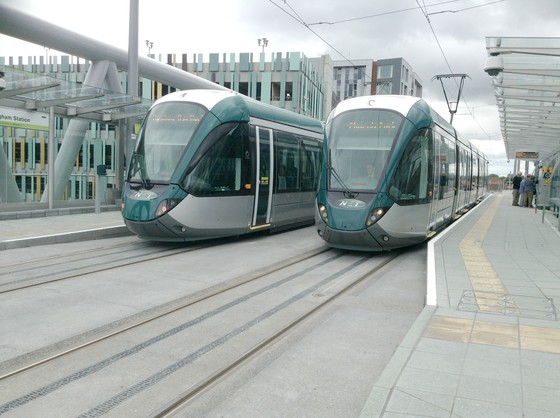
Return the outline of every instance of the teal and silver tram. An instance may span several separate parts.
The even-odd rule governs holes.
[[[488,164],[484,156],[466,140],[460,138],[454,128],[421,99],[408,96],[383,95],[352,98],[341,103],[330,113],[325,129],[324,158],[319,190],[317,197],[316,220],[317,232],[330,246],[345,249],[372,251],[384,251],[416,244],[424,241],[448,225],[485,196]]]
[[[250,99],[234,92],[211,90],[189,90],[169,94],[156,101],[146,116],[137,137],[137,141],[125,181],[122,212],[126,226],[141,238],[160,241],[186,241],[239,235],[267,229],[284,228],[313,222],[316,192],[322,156],[323,125],[320,121]]]

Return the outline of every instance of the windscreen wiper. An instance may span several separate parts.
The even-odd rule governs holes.
[[[141,159],[137,152],[134,152],[132,157],[133,161],[132,162],[137,170],[132,170],[137,172],[141,183],[142,188],[148,190],[153,188],[153,184],[150,181],[145,175],[145,169],[144,165],[141,161]]]
[[[340,176],[336,171],[334,167],[329,163],[328,168],[329,171],[336,180],[341,185],[344,190],[343,193],[345,197],[350,199],[356,197],[357,194],[351,191],[346,185]]]

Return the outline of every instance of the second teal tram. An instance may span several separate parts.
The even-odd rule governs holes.
[[[488,162],[483,154],[458,134],[454,128],[421,99],[409,96],[380,95],[359,97],[343,101],[330,114],[326,124],[322,175],[317,197],[316,218],[317,232],[330,246],[343,249],[370,251],[386,251],[420,243],[431,237],[485,197],[487,190],[487,178]]]
[[[237,93],[217,90],[189,90],[168,94],[154,103],[143,122],[125,181],[122,212],[126,226],[141,238],[159,241],[188,241],[229,236],[235,236],[262,230],[284,228],[314,222],[315,199],[322,158],[323,124],[317,120],[253,100]]]

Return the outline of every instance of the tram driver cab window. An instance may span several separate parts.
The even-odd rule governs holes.
[[[204,144],[200,146],[188,167],[182,185],[188,192],[196,196],[233,195],[246,194],[250,192],[245,186],[250,180],[251,161],[247,126],[243,124],[226,124],[218,127],[209,136]]]
[[[404,152],[396,169],[390,184],[389,191],[389,195],[401,205],[408,205],[426,203],[431,199],[431,193],[433,188],[432,181],[432,165],[431,154],[432,148],[431,131],[427,129],[422,129],[411,139]]]

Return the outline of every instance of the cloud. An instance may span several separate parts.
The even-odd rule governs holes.
[[[452,72],[468,74],[454,125],[465,137],[491,143],[490,154],[500,160],[503,146],[491,79],[483,70],[486,60],[486,37],[496,36],[560,37],[560,2],[556,0],[529,1],[525,0],[463,0],[447,1],[379,0],[367,2],[360,0],[304,0],[228,0],[195,2],[174,0],[140,1],[139,52],[147,55],[146,38],[154,42],[152,53],[158,54],[252,52],[261,52],[256,39],[266,37],[269,41],[266,53],[299,51],[312,58],[327,53],[334,59],[382,59],[402,57],[411,65],[424,84],[424,97],[445,119],[449,116],[441,85],[431,79],[436,75]],[[76,7],[76,0],[19,0],[16,7],[53,23],[124,49],[128,46],[129,1],[97,0],[91,8]],[[1,56],[44,54],[44,48],[21,43],[0,35]],[[417,4],[427,5],[428,20]],[[13,0],[0,0],[13,8]],[[456,92],[451,85],[449,95],[455,96]],[[330,22],[335,24],[314,24],[318,22]]]

